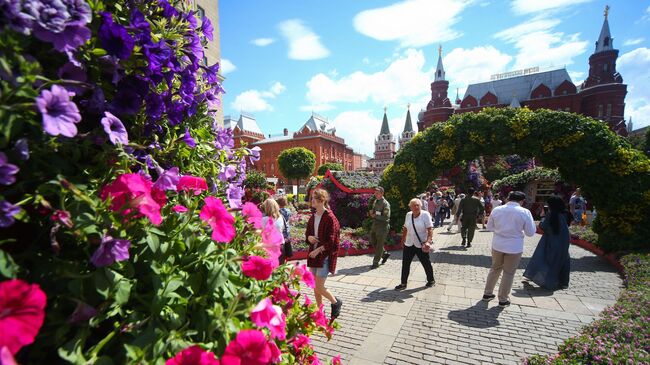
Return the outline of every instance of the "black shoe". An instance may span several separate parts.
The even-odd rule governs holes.
[[[484,301],[489,301],[495,298],[497,296],[493,294],[485,294],[482,299]]]
[[[508,306],[512,303],[508,300],[506,301],[499,301],[499,306],[504,307]]]
[[[390,256],[390,253],[386,252],[382,255],[382,259],[381,264],[385,264]]]
[[[429,281],[424,285],[427,287],[432,287],[434,286],[436,282],[435,283],[435,279],[434,279],[430,281]]]
[[[370,270],[376,269],[380,266],[377,264],[373,264],[370,268]]]
[[[470,248],[471,247],[471,243],[469,241],[466,246],[466,248]]]
[[[401,284],[397,285],[394,289],[397,290],[401,290],[406,289],[407,285],[405,284]]]
[[[466,239],[464,238],[462,238],[461,246],[465,246],[466,242]]]
[[[336,303],[332,304],[331,305],[331,318],[334,319],[339,317],[342,305],[342,301],[339,299],[335,297],[335,298],[337,301]]]

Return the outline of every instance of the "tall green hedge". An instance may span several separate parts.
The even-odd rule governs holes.
[[[452,168],[458,161],[474,159],[482,155],[496,155],[517,154],[523,157],[534,157],[546,167],[555,168],[569,182],[582,187],[584,195],[597,207],[599,214],[593,229],[599,234],[599,245],[606,250],[620,250],[647,247],[650,234],[650,160],[641,152],[632,148],[628,142],[611,131],[605,123],[577,114],[556,111],[503,108],[487,108],[481,112],[455,115],[444,123],[438,123],[419,134],[398,153],[393,164],[385,170],[382,183],[393,210],[392,222],[397,224],[406,213],[408,201],[426,188],[427,183],[437,177],[443,169]]]

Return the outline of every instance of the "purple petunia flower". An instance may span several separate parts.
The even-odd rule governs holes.
[[[100,246],[93,254],[90,260],[95,267],[102,267],[111,265],[117,261],[129,260],[129,254],[130,240],[114,239],[111,236],[107,235],[102,238]]]
[[[208,41],[212,41],[213,39],[213,35],[214,29],[212,24],[210,20],[206,17],[205,16],[202,20],[201,31]]]
[[[103,48],[111,55],[113,55],[121,59],[128,59],[130,56],[133,50],[135,42],[132,36],[128,33],[127,29],[123,26],[114,22],[111,14],[107,12],[100,13],[103,20],[98,33],[99,38]]]
[[[111,103],[111,110],[118,114],[134,115],[140,111],[142,104],[143,99],[141,97],[136,91],[129,87],[120,87],[118,91],[115,95]]]
[[[170,4],[167,0],[159,0],[158,3],[159,7],[163,9],[163,15],[168,18],[173,16],[177,16],[180,14],[179,13],[175,7],[171,5]]]
[[[63,31],[70,16],[66,5],[60,0],[28,0],[23,4],[24,8],[30,16],[34,18],[34,30],[48,31],[55,33],[59,33]]]
[[[98,311],[93,307],[84,302],[78,300],[74,300],[77,302],[77,306],[72,314],[68,318],[68,323],[73,324],[83,325],[87,323],[91,318],[97,315]]]
[[[0,184],[5,185],[9,185],[13,184],[16,180],[15,174],[20,170],[16,165],[10,164],[7,157],[5,153],[0,152]]]
[[[146,19],[143,13],[139,11],[136,7],[131,14],[130,21],[130,27],[136,32],[136,37],[140,43],[146,44],[151,41],[151,28],[149,23]]]
[[[121,144],[128,144],[128,134],[121,120],[109,112],[108,111],[104,113],[105,116],[101,120],[104,130],[108,135],[110,140],[114,145]]]
[[[85,25],[89,23],[92,17],[90,6],[83,0],[55,0],[41,1],[29,0],[25,2],[24,7],[35,20],[33,30],[36,37],[43,41],[51,42],[58,51],[68,53],[69,59],[73,60],[72,51],[85,43],[91,37],[91,32]]]
[[[5,228],[11,226],[15,221],[14,217],[20,212],[20,207],[16,205],[12,204],[5,200],[0,201],[0,228]]]
[[[236,176],[237,172],[236,168],[232,165],[227,165],[223,166],[218,176],[219,181],[228,182],[232,177]]]
[[[7,25],[12,29],[26,35],[30,34],[33,24],[34,18],[29,14],[22,12],[21,6],[22,0],[0,0],[0,29],[6,25]]]
[[[28,143],[28,141],[26,138],[22,138],[17,140],[14,146],[14,150],[17,152],[20,159],[25,161],[29,159],[30,155]]]
[[[260,154],[261,148],[257,146],[253,147],[254,148],[249,149],[250,154],[250,158],[251,162],[255,162],[260,160]]]
[[[158,180],[153,184],[153,188],[155,188],[164,191],[168,190],[175,191],[177,185],[180,180],[179,169],[178,167],[173,167],[161,173],[160,174]]]
[[[234,140],[232,130],[228,128],[224,128],[220,126],[216,128],[217,136],[215,140],[215,146],[217,149],[234,148]]]
[[[244,189],[240,185],[234,184],[230,184],[226,191],[228,202],[229,200],[229,206],[236,209],[241,208],[242,202],[241,204],[241,199],[244,195]]]
[[[148,64],[147,66],[150,73],[159,73],[163,67],[170,67],[171,65],[170,58],[172,57],[173,53],[166,42],[162,40],[158,42],[153,44],[146,44],[143,48],[143,55],[147,58]]]
[[[79,67],[72,62],[68,62],[59,69],[57,73],[60,78],[66,80],[70,80],[77,81],[85,83],[87,80],[87,75],[83,68]],[[66,89],[77,94],[82,94],[85,90],[85,88],[74,85],[65,85]]]
[[[43,127],[46,132],[51,135],[56,136],[60,134],[67,137],[73,137],[78,133],[75,124],[81,121],[81,117],[76,104],[71,99],[75,94],[58,85],[53,85],[51,90],[43,90],[40,95],[36,99],[36,104],[43,117]]]
[[[184,133],[183,141],[191,148],[195,148],[196,146],[196,142],[192,137],[189,131],[190,130],[186,128],[185,135]]]
[[[190,11],[186,14],[185,18],[188,22],[190,24],[190,28],[193,30],[197,28],[198,26],[198,22],[195,16],[196,11]]]

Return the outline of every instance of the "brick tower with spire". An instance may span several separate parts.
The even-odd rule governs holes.
[[[408,104],[407,109],[407,113],[404,128],[399,139],[399,149],[402,149],[406,143],[410,141],[415,135],[415,131],[413,130],[410,112],[410,104]]]
[[[623,84],[623,79],[616,69],[616,62],[619,51],[613,47],[613,39],[611,35],[608,20],[609,6],[606,6],[604,12],[604,20],[599,37],[595,44],[595,51],[589,58],[589,75],[580,88],[582,100],[580,113],[607,122],[612,129],[618,133],[626,135],[626,128],[624,116],[625,98],[627,91],[627,85]]]
[[[422,119],[418,121],[418,130],[421,131],[436,122],[444,122],[454,113],[454,109],[448,97],[448,93],[449,81],[446,81],[442,58],[442,46],[439,46],[438,50],[439,54],[434,81],[431,85],[431,98],[422,116]]]
[[[386,112],[386,108],[384,108],[384,114],[380,133],[375,141],[375,146],[374,157],[368,161],[368,169],[376,173],[381,174],[386,167],[393,162],[394,157],[396,153],[396,145],[394,136],[390,132]]]

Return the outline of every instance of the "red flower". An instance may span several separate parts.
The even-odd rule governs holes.
[[[208,189],[206,181],[202,177],[188,176],[182,176],[179,181],[177,185],[177,191],[193,191],[194,195],[198,195],[203,191]]]
[[[270,277],[272,272],[274,268],[272,260],[267,259],[257,256],[250,256],[252,257],[245,258],[241,265],[242,271],[246,276],[254,278],[258,280],[266,280]]]
[[[165,365],[218,365],[220,364],[219,360],[215,357],[214,353],[207,351],[196,345],[187,348],[178,353],[172,358],[166,361]]]
[[[115,211],[119,211],[128,203],[127,209],[123,209],[123,214],[127,215],[131,213],[133,208],[137,208],[140,214],[146,216],[154,225],[158,225],[163,221],[160,212],[161,206],[166,203],[166,197],[165,193],[157,189],[152,189],[153,182],[147,180],[139,174],[122,174],[114,181],[103,188],[100,195],[103,200],[111,198],[111,210]]]
[[[0,349],[6,346],[12,354],[17,353],[23,346],[31,344],[38,333],[43,323],[45,315],[44,311],[46,304],[46,295],[37,284],[30,284],[21,280],[15,279],[0,282]]]
[[[227,346],[221,360],[221,365],[266,365],[272,362],[277,354],[275,349],[272,350],[263,332],[256,330],[241,330],[237,335],[235,339],[230,342]]]
[[[242,206],[242,214],[246,219],[247,222],[255,227],[255,229],[262,229],[262,219],[263,215],[261,211],[260,211],[255,204],[248,202]]]
[[[220,199],[209,196],[205,200],[205,204],[200,213],[200,218],[211,226],[213,230],[211,238],[215,241],[220,242],[230,242],[235,237],[236,233],[234,225],[234,218],[226,209]]]

